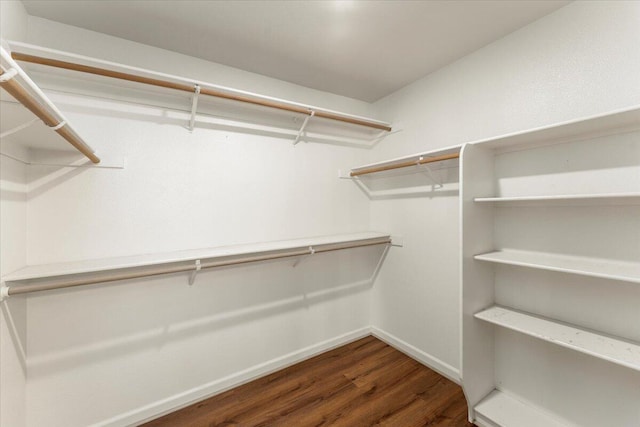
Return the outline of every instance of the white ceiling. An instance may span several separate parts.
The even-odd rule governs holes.
[[[23,0],[27,11],[32,15],[205,59],[313,88],[371,102],[385,96],[443,66],[569,3],[555,0],[533,1],[526,0],[414,1],[121,1],[39,1]]]

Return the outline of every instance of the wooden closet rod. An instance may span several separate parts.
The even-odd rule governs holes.
[[[11,54],[15,60],[60,68],[140,83],[167,88],[188,92],[195,93],[195,85],[186,84],[151,78],[90,66],[15,52]],[[314,116],[372,128],[391,132],[391,127],[383,124],[320,110],[263,99],[240,94],[235,94],[211,88],[201,87],[200,94],[283,110],[308,115],[314,114]]]
[[[3,82],[0,82],[0,86],[12,96],[20,103],[28,109],[48,126],[67,141],[95,164],[99,163],[100,159],[95,155],[91,149],[70,130],[64,121],[60,121],[42,105],[26,90],[17,82],[15,78],[11,78]],[[4,70],[0,69],[0,76],[6,73]]]
[[[417,161],[408,161],[389,165],[373,167],[351,172],[350,175],[352,177],[384,171],[408,167],[425,164],[447,160],[459,158],[460,154],[458,153],[447,154],[438,156],[430,157],[424,157]]]
[[[386,244],[391,244],[391,238],[385,237],[377,240],[364,243],[348,243],[328,244],[272,254],[249,256],[238,258],[216,261],[202,262],[199,269],[195,264],[185,265],[177,265],[135,272],[123,272],[99,277],[74,279],[70,280],[21,286],[9,286],[3,292],[8,296],[87,285],[125,280],[183,272],[192,272],[201,269],[205,269],[279,259],[347,249]]]

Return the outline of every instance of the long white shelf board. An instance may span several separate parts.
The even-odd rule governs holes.
[[[629,368],[640,371],[640,343],[635,343],[595,332],[579,328],[575,326],[498,306],[495,306],[476,314],[475,318],[567,348],[583,353]]]
[[[472,142],[472,144],[480,144],[485,147],[496,149],[501,148],[532,147],[581,139],[634,131],[640,130],[640,106],[633,107],[608,113],[541,127]]]
[[[494,252],[477,255],[473,258],[477,260],[524,267],[540,269],[607,279],[640,283],[640,262],[615,261],[606,259],[582,257],[520,250],[502,250]]]
[[[274,252],[327,245],[349,243],[371,243],[391,237],[388,233],[372,232],[357,233],[315,237],[292,240],[257,243],[180,251],[166,253],[107,258],[64,263],[33,265],[21,269],[2,277],[2,282],[13,282],[87,273],[100,272],[120,269],[152,266],[162,264],[184,262],[199,260],[209,260],[217,258],[240,256],[259,253]]]
[[[573,206],[588,205],[640,205],[640,193],[610,193],[588,194],[555,195],[533,196],[492,197],[475,198],[474,201],[480,203],[491,203],[498,204],[502,203],[509,204],[521,204],[525,205],[548,204]]]
[[[474,408],[476,415],[476,423],[483,427],[491,427],[495,426],[506,427],[568,427],[567,425],[555,419],[548,414],[502,391],[495,390],[486,397]]]

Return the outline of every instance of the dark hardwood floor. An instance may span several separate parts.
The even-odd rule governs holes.
[[[295,426],[389,426],[400,427],[423,426],[472,426],[467,420],[467,405],[459,386],[377,339],[373,337],[367,337],[190,406],[145,424],[148,427],[171,426],[252,426]]]

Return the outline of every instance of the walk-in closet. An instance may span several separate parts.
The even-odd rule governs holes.
[[[240,426],[541,427],[640,427],[640,1],[528,0],[372,1],[0,0],[0,427]]]

